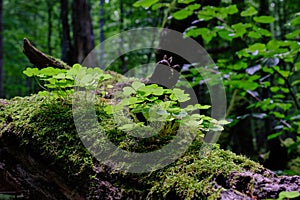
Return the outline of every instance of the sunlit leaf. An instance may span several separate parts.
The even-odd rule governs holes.
[[[279,48],[281,44],[279,41],[275,40],[271,40],[267,43],[267,47],[269,50],[273,50]]]
[[[272,86],[271,88],[270,86],[270,91],[275,93],[279,91],[280,89],[280,87],[276,86]]]
[[[260,17],[256,17],[252,18],[255,19],[253,20],[259,23],[263,23],[268,24],[272,23],[276,20],[271,16],[258,16]]]
[[[238,13],[239,10],[238,9],[236,5],[231,5],[227,7],[226,8],[227,13],[231,15],[237,13]]]
[[[262,70],[267,73],[272,74],[274,73],[274,70],[272,68],[268,67],[263,67]]]
[[[171,5],[168,3],[157,3],[153,5],[152,5],[151,9],[153,10],[157,10],[164,7],[168,7]]]
[[[140,100],[136,97],[130,97],[129,100],[129,104],[134,104],[139,103],[144,101],[142,100]]]
[[[231,41],[236,37],[235,34],[227,30],[220,30],[222,31],[218,31],[218,35],[222,38],[226,40]]]
[[[291,85],[293,86],[300,85],[300,80],[297,80],[293,81]]]
[[[214,18],[215,16],[216,8],[211,6],[207,6],[205,7],[197,13],[199,14],[197,15],[199,20],[202,21],[207,21]]]
[[[299,15],[292,20],[290,21],[292,22],[290,22],[292,26],[294,26],[300,24],[300,15]]]
[[[255,82],[248,81],[238,80],[231,80],[229,83],[234,86],[238,88],[240,88],[246,91],[249,90],[254,90],[259,87],[259,84]]]
[[[218,124],[222,125],[226,125],[231,123],[229,121],[224,119],[225,120],[218,120]]]
[[[145,84],[141,82],[137,81],[134,81],[132,84],[132,86],[134,90],[138,90],[140,88],[145,86]]]
[[[295,198],[300,196],[300,193],[297,191],[284,191],[279,193],[279,198],[283,199],[286,198],[290,199],[291,198]]]
[[[257,30],[261,35],[269,37],[270,36],[272,36],[272,34],[269,30],[261,28],[258,28]]]
[[[249,66],[248,65],[247,63],[242,61],[239,61],[230,67],[232,67],[232,69],[237,70],[245,69]]]
[[[211,108],[211,105],[204,105],[196,104],[196,107],[199,109],[207,109]]]
[[[300,36],[300,29],[296,30],[294,30],[294,31],[285,35],[286,38],[288,39],[292,39],[299,38]]]
[[[155,88],[151,90],[151,93],[154,95],[159,96],[163,95],[164,91],[162,87],[157,87],[159,88]]]
[[[177,0],[178,3],[187,4],[194,2],[196,0]]]
[[[175,19],[180,20],[185,19],[193,14],[193,11],[191,10],[184,9],[180,10],[174,13],[173,16]]]
[[[146,8],[146,9],[150,7],[154,4],[160,1],[158,0],[140,0],[136,2],[132,5],[135,7],[141,7],[139,6]]]
[[[173,92],[170,97],[170,99],[172,95],[174,100],[175,99],[176,99],[180,102],[185,102],[189,100],[190,99],[189,94],[185,94],[184,92],[185,91],[177,88],[174,88],[172,92]]]
[[[40,96],[49,96],[51,94],[47,91],[39,91],[38,94]]]
[[[39,74],[39,69],[37,68],[25,68],[27,69],[23,71],[24,74],[29,77],[35,76]]]
[[[259,32],[250,31],[248,34],[248,37],[258,39],[262,37],[261,34],[257,33]]]
[[[241,37],[247,32],[247,28],[251,27],[252,26],[248,23],[244,24],[242,23],[239,23],[232,25],[232,27],[235,32],[235,36],[237,37]]]
[[[53,77],[53,78],[58,79],[65,79],[66,78],[66,74],[64,73],[60,73],[54,76]]]
[[[282,132],[277,132],[279,133],[275,133],[267,136],[267,140],[270,140],[278,137],[282,135],[284,133]]]
[[[253,52],[258,51],[264,51],[266,49],[266,45],[261,43],[256,43],[248,47],[248,51],[249,50]]]
[[[190,5],[186,7],[185,8],[178,11],[173,14],[173,17],[178,20],[181,20],[186,18],[190,16],[194,13],[194,10],[199,9],[201,7],[200,4],[192,4],[194,5]]]
[[[57,74],[66,72],[66,70],[54,68],[52,67],[46,67],[48,68],[44,68],[40,70],[40,74],[43,74],[47,76],[53,76]]]
[[[257,14],[258,13],[256,9],[255,8],[251,6],[252,7],[250,7],[246,10],[241,12],[241,16],[244,17],[252,16]]]
[[[277,118],[280,119],[284,119],[285,117],[285,115],[279,112],[271,112],[269,113],[273,115]]]
[[[192,28],[194,29],[190,29],[186,31],[186,35],[192,37],[198,37],[200,34],[204,40],[208,43],[217,35],[216,32],[211,30],[207,28]]]
[[[123,93],[125,96],[129,96],[134,93],[137,92],[131,87],[124,87],[123,89]]]

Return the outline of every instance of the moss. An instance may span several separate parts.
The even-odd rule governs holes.
[[[251,161],[244,157],[236,155],[228,151],[221,150],[217,145],[208,145],[199,156],[199,149],[202,144],[200,141],[193,143],[188,152],[174,163],[163,169],[149,174],[122,174],[118,172],[114,173],[97,162],[82,144],[76,131],[73,119],[72,107],[70,103],[66,102],[63,103],[54,99],[34,95],[30,97],[20,98],[15,98],[5,103],[0,105],[1,112],[0,117],[0,135],[3,140],[9,140],[13,139],[19,141],[22,147],[43,161],[49,164],[49,168],[58,169],[70,184],[78,185],[77,182],[86,182],[87,185],[93,185],[94,189],[101,179],[110,181],[125,194],[129,196],[141,195],[149,199],[171,199],[175,198],[186,199],[216,199],[221,191],[226,189],[222,182],[230,172],[248,170],[257,171],[263,168],[256,163]],[[98,116],[98,120],[103,128],[109,133],[110,137],[118,137],[119,135],[115,128],[113,121],[103,111],[100,102],[96,109]],[[107,170],[104,172],[95,172],[97,167]],[[82,190],[87,189],[83,187]]]
[[[72,119],[71,105],[66,104],[62,105],[59,101],[35,95],[34,96],[22,98],[15,98],[9,101],[1,115],[4,120],[0,125],[1,130],[0,133],[1,139],[5,141],[11,141],[14,145],[18,145],[20,150],[32,154],[35,158],[48,165],[50,169],[56,171],[63,176],[70,179],[68,181],[74,183],[80,179],[87,180],[92,167],[92,157],[86,150],[81,143],[76,132]]]
[[[291,171],[291,174],[295,174],[300,175],[300,157],[296,157],[298,158],[295,158],[289,161],[288,166],[288,167]]]
[[[226,189],[222,187],[222,182],[229,173],[233,171],[243,171],[247,170],[258,171],[262,169],[260,165],[242,156],[238,156],[231,152],[222,150],[216,145],[211,145],[213,146],[206,151],[202,152],[202,156],[191,152],[196,152],[191,149],[185,156],[177,161],[173,166],[159,172],[160,181],[154,183],[148,196],[148,199],[157,198],[170,198],[171,196],[183,199],[217,199],[219,196],[219,192]]]

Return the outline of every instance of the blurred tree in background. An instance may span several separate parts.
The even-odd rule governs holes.
[[[1,0],[0,3],[0,98],[4,98],[5,97],[4,84],[4,71],[3,54],[3,11],[3,1]]]

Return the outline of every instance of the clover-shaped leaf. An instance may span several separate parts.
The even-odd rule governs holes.
[[[124,87],[123,90],[123,94],[126,96],[130,96],[130,95],[135,93],[136,91],[131,87]]]
[[[170,94],[170,99],[173,100],[178,100],[180,102],[185,102],[189,100],[190,100],[190,98],[189,94],[185,94],[184,92],[185,91],[178,88],[174,88],[171,95]]]
[[[134,81],[132,84],[132,88],[136,90],[138,90],[140,88],[145,86],[145,84],[138,81]]]
[[[29,77],[35,76],[39,74],[39,69],[37,68],[25,68],[27,69],[23,71],[24,74]]]

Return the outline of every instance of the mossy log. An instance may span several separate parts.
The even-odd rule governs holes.
[[[22,193],[24,199],[151,199],[220,199],[225,200],[277,198],[281,191],[300,191],[300,176],[278,176],[271,171],[245,157],[221,149],[216,145],[208,145],[208,148],[203,148],[202,154],[199,155],[200,146],[204,144],[200,141],[196,141],[192,144],[184,155],[173,163],[164,168],[151,173],[133,174],[115,171],[96,160],[84,146],[79,137],[74,124],[71,101],[67,99],[62,102],[50,96],[45,97],[34,95],[33,96],[8,100],[0,100],[0,193],[3,185],[13,185],[15,191]],[[62,63],[42,53],[32,46],[28,40],[24,40],[24,51],[32,63],[40,68],[49,66],[63,68],[68,68]],[[100,126],[117,137],[118,133],[112,118],[103,112],[103,101],[95,107]]]
[[[30,199],[227,199],[254,199],[277,198],[281,191],[300,191],[300,176],[277,176],[273,172],[246,158],[220,149],[215,145],[208,151],[199,156],[199,142],[195,142],[183,156],[174,163],[160,170],[151,173],[137,174],[127,174],[114,171],[98,162],[83,146],[76,131],[72,117],[71,104],[67,102],[62,103],[54,99],[36,96],[16,98],[9,101],[5,100],[0,100],[0,136],[1,146],[0,157],[2,169],[14,179],[18,191],[28,191],[22,195]],[[101,119],[101,124],[111,131],[115,129],[109,117],[103,114],[99,114]],[[100,112],[102,108],[98,106]]]
[[[62,61],[44,53],[33,46],[27,38],[24,38],[23,43],[23,52],[27,57],[31,63],[39,69],[47,67],[51,67],[63,69],[68,69],[71,67]]]

